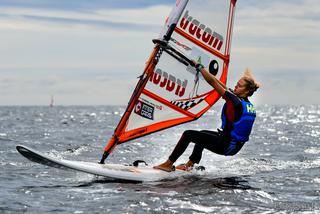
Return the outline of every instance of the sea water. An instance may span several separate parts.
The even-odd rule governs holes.
[[[52,156],[66,159],[98,162],[105,146],[125,110],[124,106],[88,106],[22,107],[18,106],[0,107],[0,213],[167,213],[320,213],[320,105],[289,106],[262,105],[256,107],[257,117],[251,138],[237,155],[232,157],[219,156],[205,150],[200,164],[206,167],[206,171],[174,179],[156,182],[134,183],[120,182],[79,172],[62,170],[48,167],[27,160],[16,151],[15,145],[22,144]],[[179,126],[119,145],[106,162],[129,164],[138,159],[143,159],[150,165],[159,164],[167,158],[185,129],[206,129],[213,130],[219,127],[220,121],[219,117],[220,107],[214,107],[197,121]],[[191,143],[186,152],[176,163],[182,163],[188,159],[193,147]]]

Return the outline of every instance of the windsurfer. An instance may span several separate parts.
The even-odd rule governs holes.
[[[153,167],[153,168],[170,172],[172,171],[174,162],[182,155],[187,148],[190,142],[196,143],[195,144],[193,151],[187,162],[176,167],[177,169],[184,170],[188,170],[192,169],[193,165],[200,162],[202,155],[203,149],[209,150],[217,154],[228,156],[234,155],[238,153],[246,141],[248,141],[256,115],[254,107],[248,99],[261,85],[255,81],[250,70],[247,68],[243,75],[237,83],[234,90],[230,89],[213,75],[208,72],[202,64],[196,64],[197,71],[201,73],[206,81],[219,93],[226,102],[223,107],[221,116],[222,122],[221,130],[214,131],[204,130],[199,131],[195,130],[188,130],[184,132],[168,159],[168,160],[161,164]]]

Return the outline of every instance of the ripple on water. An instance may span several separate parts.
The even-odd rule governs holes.
[[[320,138],[320,106],[257,106],[258,117],[250,140],[237,156],[229,157],[220,156],[204,150],[202,163],[207,169],[205,173],[161,182],[131,183],[123,183],[72,171],[65,171],[47,167],[25,160],[15,149],[15,144],[21,143],[55,157],[77,160],[98,160],[107,141],[111,135],[125,109],[124,107],[59,107],[55,108],[35,107],[20,107],[0,108],[1,121],[0,140],[0,188],[0,212],[34,213],[38,212],[81,213],[99,212],[122,213],[148,213],[152,212],[179,213],[316,213],[320,211],[319,196]],[[185,129],[213,129],[221,124],[217,111],[211,111],[195,122],[182,125],[120,145],[108,159],[109,163],[130,163],[138,159],[144,159],[150,164],[159,163],[167,158]],[[193,148],[192,144],[177,163],[187,160]]]

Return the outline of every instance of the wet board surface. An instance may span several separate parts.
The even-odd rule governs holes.
[[[130,166],[119,164],[101,164],[92,162],[76,161],[55,158],[32,149],[22,145],[19,145],[15,147],[21,155],[34,162],[42,164],[47,166],[69,170],[74,170],[105,177],[122,180],[135,181],[143,182],[144,181],[158,181],[160,180],[174,178],[174,177],[192,174],[192,172],[189,172],[178,170],[171,172],[167,172],[160,170],[155,169],[151,166]]]

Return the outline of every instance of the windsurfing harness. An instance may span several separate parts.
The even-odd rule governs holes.
[[[243,100],[241,101],[242,107],[242,114],[240,118],[237,122],[232,122],[232,127],[230,135],[231,135],[231,142],[237,143],[238,142],[246,142],[249,140],[249,136],[250,134],[255,120],[256,114],[254,106],[248,101]],[[221,127],[223,130],[226,126],[227,120],[227,118],[225,114],[226,104],[225,104],[222,111],[221,117],[222,121],[222,125]]]

